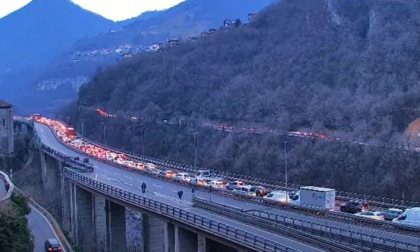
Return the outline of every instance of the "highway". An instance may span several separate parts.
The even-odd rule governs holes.
[[[28,225],[29,228],[34,238],[34,252],[46,251],[45,250],[44,243],[46,240],[51,238],[59,240],[52,227],[44,216],[34,207],[30,204],[31,212],[27,215]],[[64,247],[62,245],[63,251],[65,251]]]
[[[5,187],[5,183],[1,178],[0,181],[0,199],[4,197],[5,196],[7,191],[6,191]]]
[[[97,167],[94,173],[84,175],[119,188],[130,191],[134,193],[142,194],[140,186],[143,181],[147,184],[147,191],[145,196],[156,200],[182,208],[209,218],[213,218],[246,230],[250,229],[248,225],[240,223],[197,209],[191,208],[192,193],[190,189],[178,184],[168,182],[135,173],[106,164],[91,159],[91,162]],[[325,225],[325,224],[361,233],[378,236],[384,238],[420,245],[420,239],[416,237],[362,226],[324,219],[293,212],[282,210],[246,202],[218,196],[213,194],[210,200],[220,203],[248,210],[254,209],[261,210],[311,222]],[[35,123],[35,127],[42,142],[53,149],[74,157],[81,155],[65,146],[57,140],[48,126],[39,123]],[[273,238],[274,241],[282,241],[286,238],[274,237],[273,234],[258,229],[256,232],[261,236],[269,239]],[[211,194],[204,192],[196,191],[194,195],[209,200]],[[179,200],[176,193],[181,190],[185,192],[181,202]],[[304,245],[296,245],[296,243],[287,239],[284,245],[294,244],[299,247]],[[315,250],[307,248],[300,248],[304,251],[313,251]]]

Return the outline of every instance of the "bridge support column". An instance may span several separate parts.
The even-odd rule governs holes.
[[[198,245],[197,251],[200,252],[207,252],[206,237],[202,233],[198,233],[197,236],[197,247]]]
[[[125,211],[125,207],[110,201],[107,201],[108,209],[109,209],[108,214],[108,222],[107,220],[108,227],[108,231],[109,243],[110,251],[126,251],[126,232]]]
[[[93,195],[93,206],[92,206],[94,214],[93,213],[94,219],[94,231],[95,239],[96,251],[109,251],[109,248],[107,240],[107,217],[108,207],[106,199],[102,196],[98,195]]]
[[[41,150],[39,150],[41,166],[42,181],[45,189],[45,186],[47,182],[47,171],[46,158],[46,154]]]
[[[72,221],[71,212],[71,208],[72,210],[71,204],[70,183],[68,179],[66,179],[60,172],[61,182],[61,196],[62,214],[61,212],[62,218],[62,223],[63,229],[67,232],[71,232],[71,219]]]
[[[175,252],[197,252],[198,250],[198,235],[192,232],[182,228],[178,226],[175,226]]]
[[[175,228],[173,224],[172,223],[164,222],[163,230],[164,232],[164,251],[167,252],[174,252],[175,250]]]
[[[164,228],[165,222],[156,217],[147,215],[148,214],[144,214],[142,215],[143,223],[144,251],[147,252],[160,252],[164,251]]]
[[[76,185],[72,184],[71,188],[72,198],[71,203],[72,201],[72,232],[74,239],[75,243],[77,244],[81,251],[94,251],[94,228],[92,206],[92,194]]]

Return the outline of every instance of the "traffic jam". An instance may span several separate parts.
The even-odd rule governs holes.
[[[319,209],[342,212],[365,218],[373,219],[381,221],[391,221],[397,223],[414,227],[420,227],[420,207],[414,207],[405,209],[391,208],[380,211],[373,211],[369,209],[368,201],[358,200],[338,203],[335,198],[335,190],[327,188],[310,186],[302,186],[300,190],[294,191],[275,190],[257,185],[251,185],[241,181],[228,181],[222,177],[216,176],[209,170],[198,170],[194,175],[186,172],[180,172],[162,168],[155,164],[151,163],[134,160],[122,153],[118,153],[87,142],[77,136],[75,129],[66,125],[59,121],[42,117],[38,113],[26,119],[47,125],[52,129],[56,136],[62,143],[71,148],[100,160],[117,165],[125,169],[146,173],[166,179],[175,181],[197,187],[206,187],[210,190],[224,190],[229,191],[238,196],[254,197],[258,197],[271,202],[276,202],[282,204],[288,204]]]

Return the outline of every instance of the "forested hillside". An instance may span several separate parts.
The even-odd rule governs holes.
[[[126,115],[139,115],[148,128],[147,154],[191,163],[191,137],[187,130],[199,130],[200,148],[199,160],[201,165],[244,172],[262,176],[282,178],[283,164],[282,142],[286,137],[216,133],[197,128],[203,121],[242,125],[251,125],[268,129],[307,130],[345,136],[359,141],[375,143],[383,147],[300,140],[292,140],[289,159],[292,181],[299,183],[336,187],[345,190],[385,194],[399,198],[403,191],[407,197],[420,199],[420,189],[414,178],[420,176],[419,159],[416,153],[395,148],[409,145],[410,139],[402,135],[409,123],[419,116],[420,88],[418,77],[420,72],[418,50],[419,40],[420,3],[414,0],[328,0],[324,1],[284,0],[258,15],[255,21],[246,26],[219,32],[196,43],[188,43],[164,52],[146,54],[113,67],[100,70],[89,84],[82,87],[78,101],[67,113],[75,123],[78,118],[89,118],[86,129],[93,137],[101,137],[103,119],[90,116],[95,107]],[[110,119],[107,142],[140,151],[142,140],[137,125]],[[187,126],[164,126],[159,121],[186,118]]]

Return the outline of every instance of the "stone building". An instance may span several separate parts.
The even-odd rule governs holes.
[[[14,137],[13,128],[13,124],[12,105],[0,100],[0,154],[4,155],[8,155],[13,154],[14,150],[14,142],[13,135]]]

